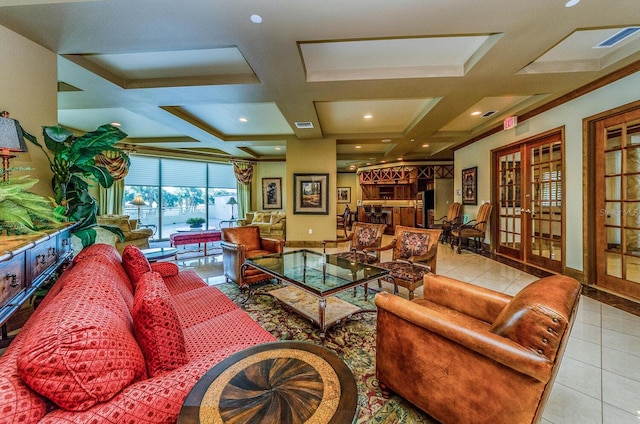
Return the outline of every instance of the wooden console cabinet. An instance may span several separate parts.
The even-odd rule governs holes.
[[[2,325],[2,340],[7,339],[6,328],[6,322],[42,285],[58,268],[71,258],[72,252],[70,229],[72,225],[67,225],[62,228],[53,230],[45,230],[35,235],[13,236],[0,236],[0,325]]]

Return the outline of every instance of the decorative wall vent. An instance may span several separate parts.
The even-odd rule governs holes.
[[[314,128],[313,123],[311,122],[305,121],[307,122],[301,121],[297,122],[295,122],[295,126],[300,129],[310,129]]]

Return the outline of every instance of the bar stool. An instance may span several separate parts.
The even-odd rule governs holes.
[[[384,217],[382,210],[382,205],[373,205],[373,222],[376,223],[386,223]]]

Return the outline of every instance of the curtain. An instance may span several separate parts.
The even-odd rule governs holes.
[[[127,159],[122,152],[114,151],[106,151],[96,155],[95,160],[97,165],[105,167],[114,178],[115,180],[113,184],[110,188],[98,187],[98,215],[115,214],[119,215],[123,213],[123,209],[124,179],[128,172]]]
[[[236,175],[237,185],[238,217],[245,217],[247,212],[250,210],[251,184],[253,173],[253,163],[242,161],[232,161],[235,177]]]

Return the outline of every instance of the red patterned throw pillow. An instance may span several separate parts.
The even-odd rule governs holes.
[[[163,277],[168,277],[176,275],[179,273],[179,267],[175,263],[169,262],[157,262],[149,264],[153,272],[157,272]]]
[[[152,270],[149,262],[142,252],[138,247],[131,245],[127,245],[124,249],[122,255],[122,264],[136,290],[138,282],[145,273],[153,271]]]
[[[126,304],[115,295],[106,300],[98,296],[85,296],[71,295],[58,301],[55,307],[50,307],[42,311],[38,321],[29,328],[29,334],[17,359],[18,372],[22,380],[35,391],[54,402],[61,408],[71,411],[83,411],[99,403],[109,400],[123,389],[146,375],[145,360],[131,329]],[[59,296],[67,296],[63,291]]]
[[[146,359],[148,375],[152,376],[180,367],[188,362],[184,337],[177,312],[170,294],[160,274],[155,272],[142,275],[135,293],[134,304],[132,312],[135,335]]]

